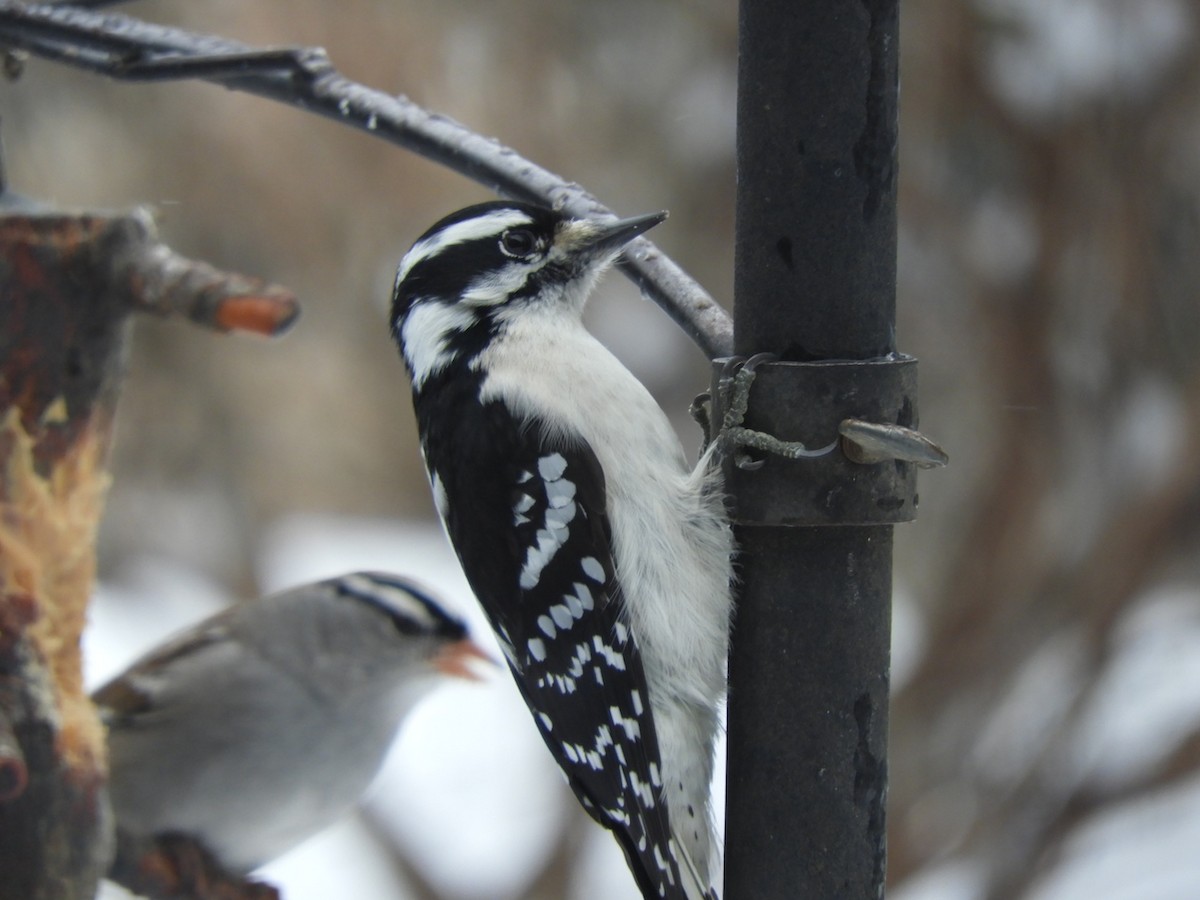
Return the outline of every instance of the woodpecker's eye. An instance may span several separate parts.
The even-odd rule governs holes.
[[[526,257],[532,254],[538,246],[538,240],[532,231],[522,228],[516,228],[505,231],[501,236],[500,243],[502,251],[507,255],[514,257]]]

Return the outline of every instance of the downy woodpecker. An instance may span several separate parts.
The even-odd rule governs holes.
[[[643,896],[680,900],[714,896],[709,887],[716,856],[709,803],[718,703],[723,693],[731,606],[731,536],[711,451],[691,471],[667,418],[641,383],[581,325],[583,306],[596,279],[626,243],[666,218],[660,213],[617,221],[574,219],[542,207],[502,200],[461,210],[433,225],[401,260],[395,284],[390,324],[411,378],[420,441],[437,509],[542,736],[585,809],[620,842]]]

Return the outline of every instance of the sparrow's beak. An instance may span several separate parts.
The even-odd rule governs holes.
[[[442,647],[435,656],[432,662],[433,667],[443,674],[474,681],[481,681],[485,678],[476,671],[475,667],[485,662],[490,668],[498,665],[489,655],[469,639],[462,639]]]
[[[665,211],[608,222],[598,222],[587,220],[578,223],[579,233],[573,236],[577,251],[585,251],[593,258],[599,257],[622,247],[635,238],[665,220],[669,214]]]

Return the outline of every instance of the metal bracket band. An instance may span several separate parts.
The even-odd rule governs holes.
[[[852,461],[861,455],[847,445],[846,420],[912,429],[917,427],[917,359],[901,354],[878,359],[807,362],[771,362],[758,365],[743,426],[816,449],[835,443],[831,452],[799,459],[785,459],[766,454],[763,466],[750,471],[735,465],[732,454],[726,452],[723,466],[733,522],[742,525],[800,526],[893,524],[911,521],[917,516],[916,463],[894,458],[876,462]],[[719,424],[724,416],[721,378],[728,370],[728,360],[714,360],[712,421]]]

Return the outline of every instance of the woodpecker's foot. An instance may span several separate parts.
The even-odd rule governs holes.
[[[711,418],[712,404],[712,392],[706,391],[696,395],[689,407],[689,414],[701,429],[703,435],[701,447],[701,455],[707,450],[713,439]]]
[[[822,448],[810,449],[802,442],[782,440],[768,433],[745,428],[742,424],[748,407],[750,391],[757,376],[757,366],[776,360],[776,354],[759,353],[746,360],[731,359],[718,381],[724,413],[719,434],[716,438],[722,446],[722,453],[732,453],[735,465],[744,470],[756,470],[765,463],[765,458],[752,456],[747,450],[754,450],[788,459],[814,458],[826,455],[837,447],[836,441]]]

